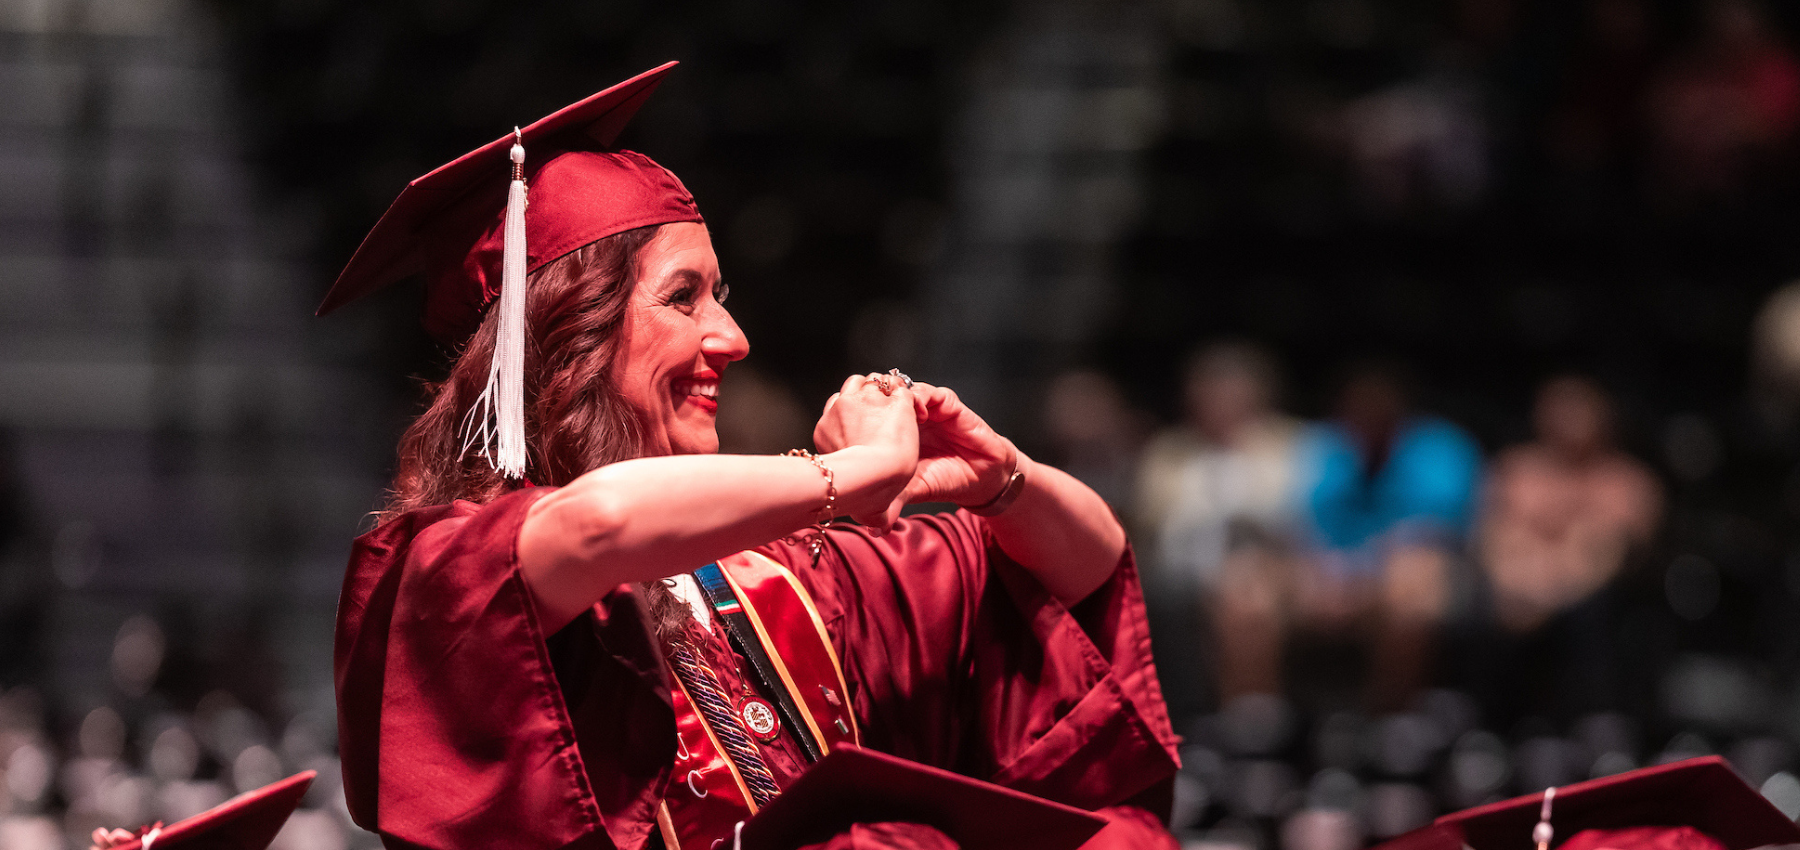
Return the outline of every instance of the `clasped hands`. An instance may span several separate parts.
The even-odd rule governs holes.
[[[950,502],[965,506],[985,504],[999,494],[1023,459],[1011,441],[999,435],[950,389],[915,381],[910,388],[881,380],[885,375],[852,375],[826,403],[813,435],[816,450],[825,454],[856,445],[879,450],[894,469],[884,510],[851,515],[858,522],[879,535],[891,528],[905,505],[920,502]]]

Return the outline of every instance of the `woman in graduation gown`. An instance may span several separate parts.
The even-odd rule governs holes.
[[[706,806],[733,801],[752,812],[797,778],[820,748],[850,742],[1105,814],[1110,822],[1090,846],[1162,846],[1175,743],[1154,675],[1135,568],[1121,527],[1104,502],[1070,476],[1026,458],[948,391],[893,374],[848,377],[814,430],[817,455],[720,456],[714,426],[720,375],[750,347],[723,304],[727,291],[703,221],[681,182],[647,158],[611,145],[669,65],[604,91],[412,182],[364,242],[320,312],[415,273],[427,278],[426,327],[461,354],[402,441],[393,494],[375,529],[356,541],[340,604],[335,665],[345,789],[352,816],[394,848],[713,846],[732,827]],[[780,701],[724,627],[738,603],[703,591],[690,575],[711,562],[735,564],[730,584],[750,601],[749,577],[770,578],[786,614],[762,613],[775,644],[817,636],[830,660],[793,676],[808,717],[752,709]],[[948,847],[954,842],[926,826],[861,823],[832,839],[829,846]],[[944,501],[975,508],[939,515],[898,518],[903,504]],[[725,696],[744,726],[704,713],[707,692]]]

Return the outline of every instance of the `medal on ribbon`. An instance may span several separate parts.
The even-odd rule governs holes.
[[[773,705],[759,696],[752,694],[747,694],[738,701],[737,710],[740,719],[747,730],[762,743],[773,742],[780,734],[780,724],[778,715]]]

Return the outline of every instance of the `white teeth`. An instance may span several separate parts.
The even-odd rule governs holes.
[[[690,396],[697,396],[716,399],[719,393],[718,383],[714,381],[679,381],[676,386],[679,394]]]

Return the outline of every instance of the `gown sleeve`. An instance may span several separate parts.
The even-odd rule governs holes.
[[[388,847],[606,847],[608,843],[528,589],[517,567],[516,540],[527,509],[547,488],[517,491],[482,507],[465,502],[406,514],[357,540],[339,607],[335,668],[346,800],[356,822],[381,834]]]
[[[1128,549],[1105,585],[1071,609],[1058,602],[1030,573],[1000,551],[985,520],[962,512],[909,517],[883,538],[846,525],[829,530],[824,555],[814,564],[803,539],[779,541],[766,550],[793,569],[813,596],[842,661],[866,746],[1090,810],[1125,804],[1166,812],[1167,789],[1178,764],[1173,732],[1156,678],[1135,564]],[[1141,819],[1128,815],[1106,832],[1137,834]]]

